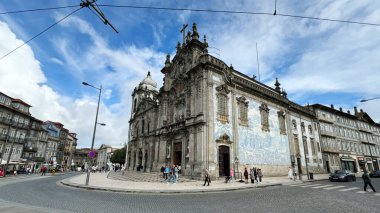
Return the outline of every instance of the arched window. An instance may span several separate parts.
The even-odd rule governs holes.
[[[297,130],[297,124],[296,120],[292,119],[294,120],[292,120],[293,130]]]

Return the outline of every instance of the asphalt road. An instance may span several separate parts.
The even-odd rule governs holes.
[[[0,179],[0,212],[26,212],[22,210],[33,210],[33,212],[59,212],[59,210],[73,212],[182,212],[301,212],[380,212],[380,193],[364,192],[361,177],[355,182],[344,183],[338,182],[321,181],[304,184],[269,187],[217,193],[182,194],[133,194],[86,190],[63,186],[57,182],[62,178],[67,178],[71,175],[61,175],[63,176],[43,177],[38,176],[19,179]],[[372,179],[374,187],[380,190],[380,179]],[[14,208],[1,208],[1,206],[10,206]]]

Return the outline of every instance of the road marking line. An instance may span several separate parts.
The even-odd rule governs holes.
[[[340,191],[348,191],[352,190],[359,189],[358,187],[351,187],[353,188],[343,189],[338,190]]]
[[[355,193],[358,193],[363,194],[368,192],[365,191],[359,191]]]
[[[309,184],[311,185],[306,185],[300,187],[309,187],[323,185],[321,184]]]
[[[344,187],[346,186],[333,186],[335,187],[323,188],[326,190],[330,190]]]
[[[320,186],[312,187],[313,188],[319,188],[330,187],[334,185],[324,185]]]
[[[291,187],[295,186],[299,186],[309,185],[311,185],[307,183],[308,184],[296,184],[288,185],[289,186],[293,186]]]

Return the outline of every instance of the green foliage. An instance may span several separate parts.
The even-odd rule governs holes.
[[[113,155],[111,157],[110,161],[113,163],[125,164],[126,150],[126,148],[124,147],[121,149],[117,149],[119,150],[114,151]]]

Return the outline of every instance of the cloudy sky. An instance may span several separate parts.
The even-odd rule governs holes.
[[[14,98],[19,98],[32,105],[31,112],[34,117],[43,120],[59,121],[72,132],[78,133],[79,147],[90,147],[98,94],[96,89],[81,85],[83,81],[103,88],[98,121],[108,125],[97,127],[95,147],[106,144],[120,147],[127,139],[130,114],[132,89],[151,71],[153,77],[161,88],[163,76],[160,72],[165,60],[165,55],[169,53],[173,56],[177,42],[183,39],[179,31],[184,23],[191,25],[196,21],[201,38],[205,33],[210,47],[209,52],[249,76],[260,76],[260,81],[272,87],[277,76],[291,100],[302,105],[318,103],[353,110],[354,106],[364,109],[375,121],[380,122],[380,99],[362,103],[358,100],[380,96],[380,26],[371,26],[267,15],[259,15],[142,9],[119,7],[99,6],[120,33],[116,34],[111,28],[105,25],[87,8],[81,9],[27,44],[0,60],[0,91]],[[367,0],[356,1],[340,0],[311,1],[281,0],[277,3],[277,13],[380,24],[380,2]],[[41,32],[79,7],[20,13],[0,14],[0,58]],[[262,1],[256,0],[234,1],[221,0],[207,1],[145,1],[98,0],[97,4],[201,9],[274,13],[274,1]],[[55,1],[37,0],[31,1],[10,0],[0,2],[0,13],[10,11],[78,5],[80,0]],[[258,46],[260,73],[257,68],[256,42]]]

